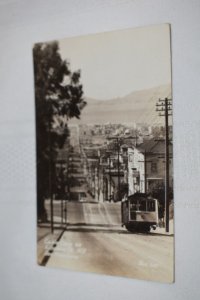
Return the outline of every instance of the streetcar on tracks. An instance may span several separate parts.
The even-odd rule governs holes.
[[[151,197],[146,194],[142,193],[137,193],[127,196],[125,196],[121,203],[122,222],[122,226],[125,226],[128,231],[133,232],[149,232],[152,227],[155,230],[158,224],[158,200]]]

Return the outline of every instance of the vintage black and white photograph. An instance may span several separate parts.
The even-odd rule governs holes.
[[[174,282],[174,204],[173,181],[173,148],[171,63],[170,24],[160,24],[141,28],[127,29],[69,38],[47,42],[37,43],[33,46],[34,77],[35,83],[37,198],[37,261],[40,266],[63,268],[74,271],[85,272],[170,283]]]

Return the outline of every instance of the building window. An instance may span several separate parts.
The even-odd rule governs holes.
[[[151,165],[151,172],[153,173],[157,172],[157,163],[156,162],[152,162]]]

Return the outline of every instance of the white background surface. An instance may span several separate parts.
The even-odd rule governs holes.
[[[200,0],[195,0],[64,0],[33,0],[0,0],[0,98],[1,102],[0,115],[0,222],[0,298],[6,300],[61,299],[96,299],[199,299],[200,244],[199,232],[200,228],[200,188],[199,184],[200,174],[200,52]],[[36,265],[36,200],[35,151],[34,100],[32,58],[32,46],[34,42],[62,38],[71,36],[162,23],[171,23],[172,27],[173,88],[174,138],[174,176],[176,209],[175,213],[176,249],[176,283],[170,285],[122,278],[70,272],[66,270],[43,268]]]

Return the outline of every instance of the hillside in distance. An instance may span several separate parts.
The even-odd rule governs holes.
[[[87,103],[86,107],[82,111],[80,120],[74,119],[70,120],[70,124],[86,124],[123,123],[141,123],[154,124],[162,122],[161,117],[158,116],[158,112],[156,112],[156,104],[159,98],[163,99],[166,97],[171,97],[171,85],[170,84],[140,91],[136,91],[129,94],[123,97],[119,98],[104,100],[99,100],[90,98],[86,98]]]

